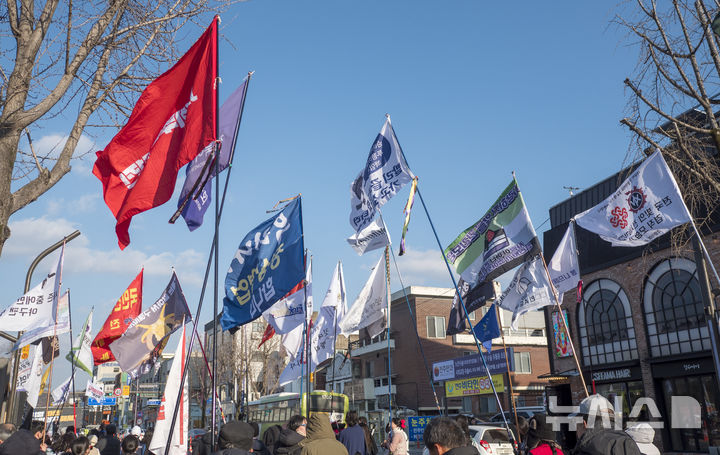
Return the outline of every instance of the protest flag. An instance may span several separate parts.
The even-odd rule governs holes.
[[[493,304],[491,305],[487,312],[473,329],[474,332],[479,341],[482,342],[487,352],[491,352],[492,348],[492,340],[501,336],[500,330],[497,318],[497,313]]]
[[[213,143],[209,143],[186,167],[186,178],[178,200],[178,210],[169,221],[173,223],[181,213],[189,230],[193,231],[202,225],[204,215],[211,203],[212,197],[212,180],[216,175],[216,167],[214,163]],[[252,73],[249,73],[238,88],[227,99],[219,109],[219,136],[217,144],[219,147],[217,169],[218,173],[223,171],[231,161],[231,156],[234,151],[243,110],[249,81]]]
[[[576,289],[580,278],[580,272],[575,235],[574,222],[571,220],[563,237],[553,256],[547,264],[550,277],[560,297],[569,290]]]
[[[276,215],[268,219],[249,232],[240,243],[225,279],[225,295],[221,320],[222,330],[229,330],[255,320],[299,283],[305,277],[301,208],[301,198],[298,196],[291,201]]]
[[[516,181],[513,179],[500,196],[480,219],[457,237],[445,250],[446,259],[455,266],[456,270],[466,282],[473,284],[491,280],[512,269],[541,252],[540,245]]]
[[[393,130],[388,115],[380,132],[372,144],[365,167],[351,184],[351,211],[349,219],[351,227],[358,233],[371,223],[377,210],[391,198],[406,184],[413,180],[414,176],[404,159],[401,149]]]
[[[172,276],[164,291],[157,301],[132,321],[122,336],[111,343],[109,347],[123,371],[130,372],[134,370],[154,352],[159,352],[167,342],[167,338],[186,321],[190,320],[190,313],[177,276],[173,270]]]
[[[342,271],[342,264],[338,262],[312,331],[310,347],[311,347],[311,358],[314,365],[319,365],[324,361],[332,357],[335,351],[335,343],[339,329],[339,322],[343,318],[346,311],[346,296],[344,278]]]
[[[96,365],[115,360],[115,358],[109,347],[110,344],[121,336],[127,329],[130,324],[140,313],[142,306],[143,272],[145,268],[143,268],[117,301],[113,309],[100,330],[92,342],[91,347],[94,363]]]
[[[283,334],[289,332],[299,325],[307,321],[308,315],[312,313],[313,300],[312,299],[312,258],[307,263],[306,277],[299,283],[282,299],[270,307],[263,315],[270,325],[272,325],[276,334]]]
[[[417,187],[418,181],[418,177],[414,177],[412,183],[410,193],[406,205],[404,209],[405,216],[405,220],[403,226],[400,245],[399,254],[397,255],[402,256],[406,252],[405,244],[405,238],[408,228],[410,220],[411,211],[414,203],[414,199]]]
[[[92,317],[94,309],[93,308],[87,318],[70,351],[66,357],[71,363],[85,371],[91,376],[93,373],[93,354],[91,349],[92,339],[91,335]]]
[[[539,309],[553,304],[551,286],[542,258],[539,254],[537,257],[521,265],[517,270],[512,280],[497,300],[498,307],[513,312],[511,324],[511,329],[516,330],[518,326],[518,320],[520,316],[530,311]]]
[[[346,240],[361,257],[364,253],[389,246],[391,242],[388,232],[384,224],[381,226],[378,220],[374,220],[359,232],[355,233]]]
[[[372,337],[376,336],[385,329],[386,314],[386,310],[388,302],[385,260],[385,256],[381,256],[378,262],[371,272],[370,276],[353,304],[339,323],[341,333],[346,335],[364,328],[369,327],[372,329],[369,335]]]
[[[258,346],[258,349],[263,344],[269,340],[276,334],[274,329],[272,325],[268,323],[264,332],[262,336],[261,341]]]
[[[602,202],[574,217],[578,225],[598,235],[615,246],[643,246],[676,226],[693,221],[685,204],[677,184],[659,149],[649,157],[621,184],[617,190]]]
[[[124,249],[130,242],[129,229],[132,216],[167,202],[172,195],[179,169],[196,157],[203,148],[215,141],[217,44],[217,25],[219,18],[215,18],[205,32],[175,65],[148,85],[141,95],[128,121],[103,151],[98,152],[92,173],[102,182],[104,200],[116,219],[116,232],[120,249]]]
[[[494,300],[499,292],[497,289],[498,283],[494,281],[488,281],[482,282],[472,287],[460,277],[458,285],[461,295],[469,314],[486,305],[488,301]],[[466,330],[466,320],[464,311],[460,304],[460,299],[456,292],[453,299],[446,332],[448,336],[465,332]]]

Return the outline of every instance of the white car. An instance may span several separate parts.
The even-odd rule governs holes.
[[[507,429],[503,427],[491,425],[469,425],[469,431],[475,445],[481,455],[514,455],[513,444],[508,435]]]

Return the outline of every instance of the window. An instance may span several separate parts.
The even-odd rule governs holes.
[[[578,323],[584,364],[590,366],[637,359],[638,355],[634,327],[632,320],[629,301],[625,292],[616,282],[608,279],[599,279],[589,284],[583,294],[583,299],[578,308]]]
[[[531,367],[530,352],[514,352],[515,372],[517,374],[529,374],[532,372]]]
[[[427,338],[431,338],[444,339],[446,335],[445,334],[445,317],[437,316],[426,316],[427,332]]]
[[[658,264],[649,275],[645,284],[644,295],[644,310],[652,357],[701,351],[711,349],[708,329],[705,323],[704,309],[695,264],[690,260],[683,258],[669,258]]]
[[[469,313],[469,320],[474,321],[476,320],[476,311],[474,311]]]

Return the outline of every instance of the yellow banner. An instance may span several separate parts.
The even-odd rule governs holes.
[[[130,386],[125,385],[123,386],[122,387],[122,396],[125,397],[129,397],[130,395]]]
[[[487,394],[492,393],[492,388],[489,380],[487,376],[458,380],[446,381],[445,386],[446,397],[460,397],[465,396]],[[492,381],[498,393],[504,392],[504,385],[503,374],[492,375]]]

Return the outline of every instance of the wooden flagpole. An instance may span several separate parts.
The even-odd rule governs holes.
[[[517,436],[520,442],[522,442],[521,436],[519,433],[520,429],[515,400],[511,372],[506,344],[503,331],[502,320],[499,307],[494,304],[491,306],[495,307],[496,315],[503,345],[503,349],[505,353],[505,359],[506,363],[509,387],[511,409],[513,410],[514,418],[516,426],[518,432]],[[492,376],[488,379],[492,382]]]

